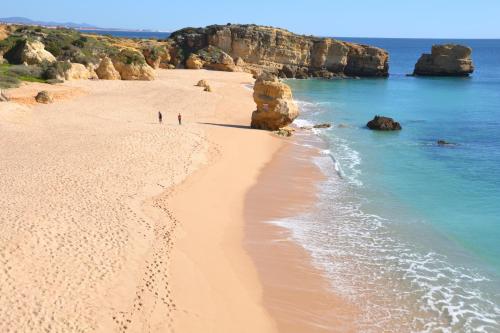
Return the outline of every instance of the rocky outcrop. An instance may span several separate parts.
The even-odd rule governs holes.
[[[146,45],[142,48],[142,52],[145,59],[148,65],[155,69],[161,68],[165,68],[165,69],[169,68],[169,64],[171,60],[171,57],[168,49],[166,45],[156,45],[152,44],[150,45]]]
[[[275,131],[290,124],[299,114],[298,108],[293,99],[291,90],[289,86],[281,82],[276,77],[264,76],[257,79],[254,86],[254,92],[253,96],[254,100],[257,105],[257,110],[252,113],[251,128]]]
[[[373,120],[372,120],[367,123],[367,127],[372,130],[387,131],[401,130],[402,128],[400,124],[392,119],[392,118],[381,116],[375,116]]]
[[[204,87],[204,88],[210,85],[208,83],[206,80],[202,79],[201,81],[200,79],[196,85],[198,87]]]
[[[97,69],[96,68],[96,73],[99,79],[106,80],[120,80],[121,78],[120,74],[115,68],[112,61],[109,57],[104,57],[101,61]]]
[[[97,79],[98,77],[96,73],[91,69],[84,66],[83,64],[71,63],[71,67],[64,73],[64,76],[65,80],[80,80]]]
[[[113,57],[112,60],[113,65],[120,75],[122,80],[145,80],[147,81],[155,79],[155,73],[152,67],[147,64],[144,57],[141,53],[136,50],[130,49],[124,49],[119,52],[119,54]]]
[[[45,48],[44,44],[39,41],[35,40],[31,41],[25,40],[19,40],[14,47],[5,53],[4,57],[12,64],[19,64],[36,65],[40,64],[44,62],[55,62],[56,58],[49,52]]]
[[[348,75],[353,76],[379,76],[383,77],[388,75],[388,55],[386,51],[375,47],[344,42],[328,38],[320,38],[297,35],[285,30],[276,28],[252,25],[216,25],[203,28],[186,28],[173,33],[170,38],[175,46],[182,51],[177,53],[186,55],[186,59],[177,59],[181,63],[186,61],[190,54],[212,47],[222,51],[233,59],[238,59],[239,64],[243,67],[254,70],[258,67],[267,72],[278,74],[283,77],[328,77]]]
[[[186,68],[189,69],[202,69],[204,64],[200,57],[196,54],[195,55],[194,53],[190,55],[186,61]]]
[[[35,99],[38,103],[47,104],[48,104],[53,102],[53,98],[52,94],[47,91],[41,91],[36,95]]]
[[[475,71],[471,57],[472,49],[466,46],[451,44],[446,44],[444,45],[434,45],[432,48],[431,54],[423,54],[420,58],[415,66],[414,75],[429,76],[467,76]]]

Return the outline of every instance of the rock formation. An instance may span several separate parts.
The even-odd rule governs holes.
[[[209,86],[208,82],[206,80],[202,79],[201,81],[200,79],[196,85],[198,87],[205,87]]]
[[[104,57],[101,61],[97,69],[96,68],[96,73],[99,79],[106,80],[120,80],[121,78],[120,74],[115,68],[112,61],[109,57]]]
[[[392,118],[381,116],[375,116],[373,120],[372,120],[367,123],[367,127],[372,130],[387,131],[401,130],[402,128],[400,124],[392,119]]]
[[[328,38],[319,38],[297,35],[285,30],[276,28],[252,25],[214,25],[203,28],[186,28],[173,33],[170,38],[177,49],[183,52],[177,52],[180,58],[178,62],[185,63],[191,54],[199,52],[210,47],[218,49],[239,62],[238,66],[242,66],[249,70],[257,71],[256,68],[277,74],[283,77],[295,77],[302,78],[314,76],[321,77],[327,77],[347,75],[352,76],[388,76],[388,55],[386,51],[375,47],[344,42]],[[183,60],[181,55],[186,55]],[[223,67],[224,71],[229,67]]]
[[[289,86],[281,82],[276,77],[264,76],[257,79],[254,86],[254,92],[253,96],[254,100],[257,105],[257,110],[252,113],[251,128],[275,131],[282,127],[289,125],[299,114],[298,108],[293,99],[291,90]]]
[[[200,57],[196,54],[195,55],[194,53],[190,55],[186,61],[186,68],[189,69],[202,69],[204,64]]]
[[[141,53],[136,50],[130,49],[122,49],[117,55],[112,58],[113,65],[120,75],[122,80],[155,80],[155,73],[152,67],[147,64],[144,57]]]
[[[53,99],[52,94],[47,91],[41,91],[36,95],[35,100],[39,103],[45,104],[52,103],[53,101]]]
[[[10,100],[8,96],[1,90],[0,91],[0,102],[6,102]]]
[[[171,60],[171,57],[166,45],[158,45],[151,44],[145,45],[142,49],[142,53],[148,65],[155,69],[162,68],[167,69],[169,64]]]
[[[414,75],[431,76],[467,76],[473,72],[474,68],[471,57],[472,49],[466,46],[451,44],[446,44],[444,45],[434,45],[432,48],[431,54],[423,54],[415,65]]]
[[[93,70],[86,67],[83,64],[71,63],[71,67],[64,74],[65,81],[66,80],[80,80],[97,79],[98,77],[96,73]]]
[[[32,41],[24,40],[19,40],[14,47],[4,54],[4,57],[12,64],[19,64],[36,65],[40,64],[44,62],[55,62],[56,58],[49,52],[45,50],[44,44],[36,40]]]

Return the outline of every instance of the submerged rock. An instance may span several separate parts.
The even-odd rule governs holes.
[[[47,104],[48,104],[53,102],[53,98],[52,94],[47,91],[41,91],[36,95],[35,99],[38,103]]]
[[[453,146],[457,144],[450,142],[443,140],[438,140],[437,143],[440,146]]]
[[[432,48],[431,54],[423,54],[415,65],[414,75],[429,76],[467,76],[474,72],[474,66],[471,57],[472,50],[470,47],[453,44],[446,44],[444,45],[434,45]]]
[[[387,131],[401,130],[402,128],[400,124],[392,119],[392,118],[381,116],[375,116],[373,120],[372,120],[367,123],[367,127],[372,130]]]
[[[265,75],[255,81],[253,98],[257,106],[257,110],[252,113],[251,128],[275,131],[292,123],[295,118],[300,114],[297,106],[293,100],[291,90],[289,86],[281,82],[275,77],[269,75]]]
[[[331,126],[332,125],[328,123],[325,123],[321,124],[317,124],[312,127],[314,128],[330,128]]]

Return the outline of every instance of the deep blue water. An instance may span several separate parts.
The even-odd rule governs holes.
[[[83,29],[78,31],[89,34],[110,35],[116,37],[130,38],[139,39],[165,39],[169,37],[171,33],[165,32],[143,31],[131,31],[101,30],[87,30]]]
[[[440,332],[500,332],[500,40],[354,39],[347,40],[383,47],[390,52],[390,77],[386,79],[336,80],[288,80],[302,109],[301,123],[331,122],[334,127],[317,133],[326,149],[323,156],[316,161],[330,177],[320,188],[320,199],[314,211],[305,216],[277,222],[292,229],[296,238],[312,253],[315,259],[331,275],[333,288],[365,306],[366,332],[374,320],[395,331]],[[451,42],[472,46],[476,70],[470,78],[431,78],[407,77],[421,53],[428,52],[433,44]],[[375,114],[394,117],[404,127],[401,132],[388,133],[372,132],[364,126]],[[435,142],[441,139],[456,144],[442,147]],[[304,223],[313,219],[316,223]]]

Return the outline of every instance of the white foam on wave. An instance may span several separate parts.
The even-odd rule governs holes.
[[[477,272],[463,267],[456,267],[450,264],[448,258],[433,251],[426,251],[404,242],[390,228],[391,222],[376,215],[364,213],[361,197],[357,193],[356,186],[340,175],[327,150],[315,161],[328,178],[320,187],[320,199],[314,212],[304,215],[271,222],[291,230],[293,239],[310,252],[316,265],[325,271],[331,282],[332,289],[360,306],[364,311],[358,321],[358,332],[500,332],[500,312],[498,298],[486,292],[488,279]]]

